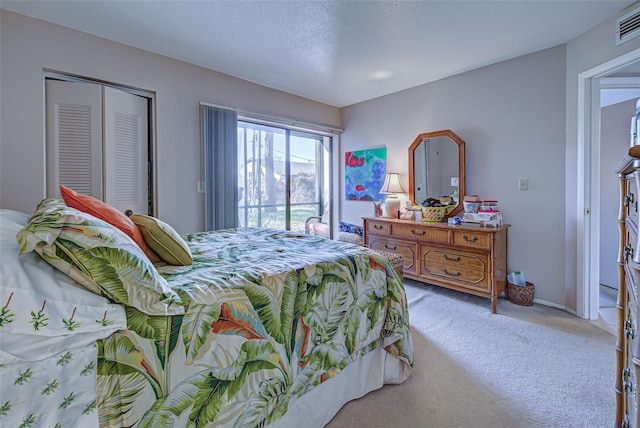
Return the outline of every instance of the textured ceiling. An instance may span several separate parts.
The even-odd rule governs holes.
[[[23,14],[232,75],[253,82],[338,107],[349,105],[567,42],[612,16],[616,16],[635,1],[602,0],[404,1],[195,1],[191,0],[173,1],[94,1],[21,1],[1,0],[0,8]],[[614,43],[614,28],[611,28],[611,43]]]

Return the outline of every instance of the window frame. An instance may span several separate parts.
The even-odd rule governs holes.
[[[316,216],[322,216],[324,212],[324,206],[328,206],[330,224],[329,222],[330,238],[334,236],[333,218],[334,204],[333,190],[334,186],[334,165],[336,138],[335,130],[328,130],[324,131],[291,125],[271,120],[266,120],[239,113],[237,120],[239,130],[242,123],[273,128],[284,131],[285,143],[285,191],[286,198],[285,205],[285,230],[291,230],[291,207],[297,205],[317,205]],[[316,144],[316,161],[320,161],[320,165],[316,162],[316,184],[321,187],[317,189],[318,200],[310,203],[291,203],[291,160],[290,145],[292,136],[305,137],[318,140]],[[249,207],[245,203],[242,214],[238,206],[239,216],[244,216],[243,223],[247,224],[248,211]],[[246,130],[244,141],[238,140],[238,146],[243,145],[242,152],[245,160],[247,156],[246,149]],[[245,174],[245,181],[244,186],[246,195],[247,176]],[[260,203],[256,208],[260,209],[266,207]],[[328,175],[328,181],[325,173],[325,167]],[[320,145],[325,145],[325,149]],[[249,127],[244,126],[245,130]]]

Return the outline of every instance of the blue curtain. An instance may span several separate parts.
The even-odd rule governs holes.
[[[238,227],[238,180],[237,115],[235,111],[200,105],[202,133],[204,149],[205,215],[205,230],[213,230]]]

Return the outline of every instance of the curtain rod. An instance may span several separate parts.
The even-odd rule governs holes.
[[[295,119],[245,111],[237,108],[201,101],[199,106],[204,106],[229,110],[235,111],[238,115],[275,124],[286,125],[296,127],[302,130],[313,130],[336,134],[340,134],[345,131],[341,128],[337,128],[326,125],[315,123],[307,122]]]

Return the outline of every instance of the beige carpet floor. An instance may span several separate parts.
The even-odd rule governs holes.
[[[515,305],[503,298],[498,302],[498,314],[491,313],[489,300],[405,279],[415,353],[414,370],[410,378],[401,385],[387,385],[345,405],[327,426],[331,428],[354,427],[446,427],[513,428],[582,427],[589,428],[612,427],[615,421],[615,337],[591,322],[580,319],[563,311],[537,304],[529,307]]]

